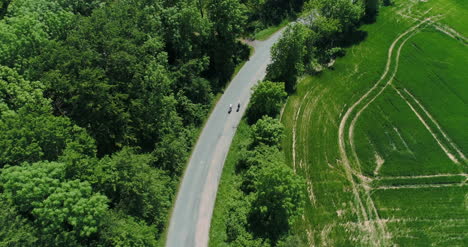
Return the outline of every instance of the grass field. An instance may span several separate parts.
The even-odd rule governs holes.
[[[368,34],[365,40],[347,49],[347,55],[336,61],[334,70],[326,71],[318,76],[303,78],[299,84],[297,92],[288,99],[282,119],[287,131],[284,146],[288,162],[296,171],[307,179],[309,201],[302,221],[295,226],[295,230],[309,243],[318,246],[468,246],[468,189],[466,185],[468,168],[468,82],[468,1],[447,0],[431,1],[414,1],[394,1],[395,5],[382,8],[376,22],[360,29]]]
[[[254,39],[262,41],[267,39],[272,35],[278,31],[282,28],[286,26],[290,21],[286,19],[287,20],[284,20],[279,24],[278,25],[269,27],[258,32],[254,34]]]

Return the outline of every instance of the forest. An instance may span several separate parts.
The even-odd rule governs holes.
[[[173,1],[159,0],[0,0],[0,246],[156,246],[167,221],[177,185],[192,146],[217,94],[222,93],[236,66],[249,57],[249,48],[240,42],[238,38],[251,36],[255,32],[293,16],[302,6],[302,1],[212,0],[204,1],[182,0]]]
[[[0,246],[156,246],[166,225],[178,183],[192,146],[218,94],[222,93],[237,65],[249,58],[249,48],[241,42],[241,37],[251,37],[255,32],[295,17],[303,9],[304,1],[270,0],[198,0],[0,0]],[[287,63],[274,62],[269,69],[270,80],[285,82],[287,90],[291,84],[287,72],[302,72],[301,66],[294,66],[301,71],[285,69]],[[327,43],[335,33],[329,30],[326,37],[317,42]],[[344,29],[359,22],[353,18],[353,22],[338,23]],[[325,4],[333,1],[311,0]]]

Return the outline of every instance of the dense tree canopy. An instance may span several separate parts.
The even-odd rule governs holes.
[[[284,127],[279,121],[268,116],[264,116],[256,122],[252,127],[252,135],[253,145],[265,144],[271,146],[280,146],[281,144],[282,136],[284,131]]]
[[[52,113],[51,101],[42,97],[44,85],[39,82],[31,82],[24,79],[13,70],[6,67],[0,66],[0,167],[8,164],[15,165],[25,161],[32,162],[38,161],[43,159],[48,160],[56,160],[67,148],[79,150],[81,153],[88,154],[94,153],[94,141],[89,137],[84,129],[72,124],[70,120],[66,117],[54,116]]]
[[[34,218],[33,224],[38,227],[39,235],[39,243],[47,243],[51,246],[75,245],[81,242],[87,242],[91,236],[97,234],[99,228],[104,214],[107,208],[107,198],[98,193],[94,193],[89,183],[78,180],[65,180],[65,165],[61,163],[51,162],[39,162],[32,164],[24,164],[20,166],[15,166],[4,168],[0,177],[0,181],[3,185],[5,199],[23,215]]]
[[[287,232],[297,216],[301,215],[304,204],[304,195],[305,185],[304,181],[293,173],[292,169],[280,163],[261,169],[255,182],[256,194],[254,201],[252,203],[251,219],[254,231],[259,235],[268,237],[276,242],[281,236]]]
[[[119,246],[154,246],[166,222],[177,183],[190,149],[212,103],[214,94],[220,92],[230,78],[235,66],[249,57],[249,49],[237,40],[245,33],[250,9],[238,0],[219,0],[205,1],[183,0],[172,1],[158,0],[90,0],[6,0],[0,2],[0,164],[1,173],[0,196],[1,214],[11,221],[12,228],[0,228],[1,241],[6,244],[16,242],[28,246],[69,246],[92,245]]]
[[[282,105],[287,95],[285,91],[285,87],[283,83],[268,81],[263,81],[253,88],[253,92],[250,103],[248,107],[247,114],[248,119],[250,123],[254,123],[264,115],[267,115],[271,117],[275,117],[279,112]]]
[[[307,57],[311,55],[308,46],[313,38],[312,31],[304,25],[300,23],[296,23],[287,27],[284,32],[283,36],[279,40],[273,47],[271,51],[272,63],[268,66],[267,71],[268,73],[267,78],[274,81],[284,81],[286,84],[286,89],[290,92],[294,90],[295,88],[297,77],[302,74],[305,70],[304,64]]]

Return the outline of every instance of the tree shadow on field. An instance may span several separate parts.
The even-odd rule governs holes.
[[[339,44],[339,46],[346,48],[356,45],[366,40],[368,36],[368,33],[365,31],[359,30],[355,30],[353,31],[348,32],[344,34],[343,33],[343,38],[341,40]]]

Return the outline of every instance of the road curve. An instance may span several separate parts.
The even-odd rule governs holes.
[[[211,220],[219,182],[226,157],[233,137],[250,98],[252,87],[265,76],[267,65],[271,62],[270,49],[280,36],[281,30],[264,41],[253,41],[255,52],[231,82],[212,112],[196,144],[185,172],[178,193],[174,209],[172,213],[165,247],[204,247],[208,246],[209,233]],[[229,104],[233,104],[233,111],[228,115]],[[240,111],[236,112],[237,102],[241,103]]]

